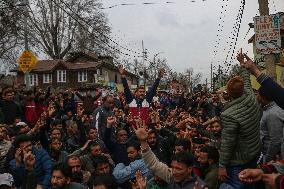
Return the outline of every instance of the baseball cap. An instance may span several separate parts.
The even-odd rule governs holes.
[[[23,126],[28,125],[24,122],[20,122],[15,125],[19,127]]]
[[[0,186],[3,185],[5,185],[11,187],[13,186],[14,182],[12,175],[8,173],[3,173],[5,174],[0,174]]]

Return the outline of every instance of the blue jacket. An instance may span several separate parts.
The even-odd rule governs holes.
[[[121,184],[125,182],[134,178],[135,178],[135,175],[136,171],[140,170],[141,171],[143,176],[145,177],[151,178],[152,175],[150,170],[148,169],[143,160],[144,159],[139,159],[132,162],[127,166],[126,166],[122,163],[117,164],[113,171],[113,174],[119,184]]]
[[[276,104],[281,108],[284,109],[284,88],[283,88],[275,82],[274,83],[273,79],[264,74],[261,74],[257,79],[257,80],[265,90],[271,97]]]
[[[35,156],[36,160],[34,168],[37,181],[37,184],[42,185],[44,189],[48,189],[50,184],[51,177],[52,171],[52,163],[50,158],[47,152],[43,149],[37,149],[33,146],[32,152]],[[15,159],[12,159],[9,164],[15,183],[16,187],[21,187],[23,184],[25,177],[24,178],[25,172],[25,167],[23,163],[18,167],[16,167],[16,163]]]

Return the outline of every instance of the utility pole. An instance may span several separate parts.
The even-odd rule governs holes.
[[[275,60],[275,56],[272,52],[271,54],[265,55],[266,71],[266,73],[272,77],[275,81],[277,80],[276,71]],[[260,15],[261,16],[269,15],[269,4],[268,0],[258,0],[259,5],[259,9]]]
[[[142,52],[143,58],[142,63],[144,67],[143,72],[144,86],[146,90],[146,60],[145,62],[147,54],[147,53],[144,48],[144,43],[142,39]]]
[[[211,70],[210,71],[211,75],[209,76],[211,76],[210,81],[210,87],[213,92],[213,66],[211,62]]]

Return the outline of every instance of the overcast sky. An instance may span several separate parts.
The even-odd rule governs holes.
[[[165,52],[158,56],[167,58],[168,62],[172,69],[181,72],[190,67],[194,68],[195,72],[202,72],[204,81],[207,77],[210,81],[210,64],[213,58],[213,53],[216,42],[218,33],[222,36],[217,55],[214,61],[214,66],[218,65],[218,60],[222,64],[226,57],[231,39],[229,39],[233,30],[233,26],[237,17],[238,11],[241,4],[241,0],[224,0],[195,0],[195,3],[190,0],[103,0],[104,7],[108,7],[114,5],[124,3],[133,3],[138,5],[130,6],[118,6],[111,9],[103,10],[107,13],[112,30],[113,39],[123,46],[141,52],[141,41],[144,40],[144,44],[150,53],[148,58],[153,58],[154,53]],[[258,12],[258,0],[246,0],[246,4],[238,40],[237,49],[242,47],[252,55],[252,45],[247,44],[248,39],[253,35],[253,28],[249,33],[245,39],[245,36],[249,28],[248,23],[253,22],[253,18]],[[275,11],[284,11],[284,0],[270,0],[270,13],[275,13]],[[218,32],[219,26],[220,21],[221,11],[223,10],[221,22],[224,19],[224,25],[223,32]],[[143,2],[154,2],[154,5],[142,5]],[[175,2],[170,4],[166,3],[167,1]],[[228,5],[225,12],[226,3]],[[128,51],[123,52],[128,53]]]

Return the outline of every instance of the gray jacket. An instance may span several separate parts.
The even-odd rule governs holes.
[[[263,110],[263,115],[261,119],[261,134],[262,148],[262,152],[265,156],[264,162],[268,162],[274,160],[277,153],[281,151],[282,159],[284,156],[284,143],[283,139],[284,119],[284,110],[283,110],[273,102],[264,107]]]

